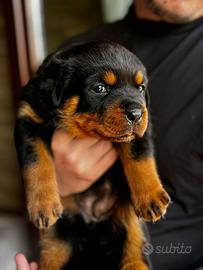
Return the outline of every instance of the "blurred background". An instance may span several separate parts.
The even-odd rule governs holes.
[[[33,241],[36,237],[29,225],[25,220],[22,184],[19,172],[13,139],[13,132],[15,120],[15,115],[20,93],[24,84],[25,84],[47,54],[57,49],[64,41],[73,36],[90,29],[102,23],[109,23],[124,17],[132,0],[41,0],[1,0],[0,5],[0,268],[4,270],[15,270],[14,255],[18,252],[23,252],[30,257],[33,252],[30,247],[33,246]]]

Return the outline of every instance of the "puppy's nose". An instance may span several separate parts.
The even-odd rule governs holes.
[[[126,114],[126,117],[130,124],[133,124],[139,120],[142,116],[142,110],[140,109],[134,109],[132,110],[127,110],[125,114]]]

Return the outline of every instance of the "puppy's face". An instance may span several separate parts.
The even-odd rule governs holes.
[[[146,99],[147,83],[147,79],[145,69],[136,56],[120,45],[108,42],[102,42],[100,43],[92,43],[78,46],[67,52],[63,52],[60,56],[64,63],[67,63],[67,67],[63,71],[63,77],[67,73],[66,86],[63,87],[61,102],[58,110],[61,126],[66,128],[71,132],[73,136],[82,137],[87,135],[110,140],[114,142],[127,142],[137,137],[142,137],[147,127],[148,119],[147,103]]]

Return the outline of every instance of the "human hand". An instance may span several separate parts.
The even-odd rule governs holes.
[[[97,180],[113,165],[117,158],[117,154],[111,143],[107,141],[98,140],[94,138],[77,139],[73,139],[65,130],[59,130],[54,133],[52,140],[51,147],[53,152],[55,168],[56,168],[57,180],[59,192],[62,197],[81,192],[85,190],[91,186]]]
[[[34,262],[28,263],[27,259],[26,258],[22,253],[18,253],[17,255],[16,253],[15,260],[16,266],[16,270],[38,270],[38,266],[36,262]]]

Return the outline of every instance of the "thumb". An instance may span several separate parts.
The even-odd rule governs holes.
[[[26,258],[23,254],[19,253],[17,254],[16,254],[15,258],[16,266],[16,270],[30,270],[30,267],[28,262]]]

